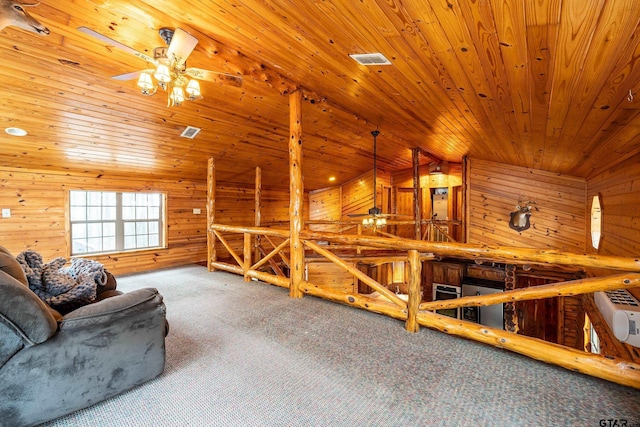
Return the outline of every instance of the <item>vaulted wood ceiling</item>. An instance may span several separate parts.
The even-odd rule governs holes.
[[[331,175],[341,183],[372,168],[372,130],[378,128],[378,165],[385,170],[411,168],[411,148],[418,147],[448,161],[459,162],[466,156],[584,177],[640,152],[640,61],[640,0],[374,0],[274,1],[44,0],[28,11],[52,31],[46,38],[11,26],[0,32],[0,120],[3,127],[17,126],[30,131],[27,137],[0,136],[0,166],[144,175],[174,179],[205,179],[207,158],[216,157],[218,180],[252,183],[255,166],[262,166],[264,187],[286,187],[288,179],[289,94],[296,89],[303,90],[304,172],[305,189],[325,188]],[[144,61],[77,30],[83,25],[150,56],[154,47],[165,45],[157,30],[162,27],[180,27],[200,39],[189,60],[189,66],[237,74],[245,79],[242,87],[202,82],[204,99],[169,108],[163,92],[149,98],[140,94],[134,81],[116,81],[109,77],[148,67]],[[357,64],[348,54],[382,52],[393,65],[368,67]],[[194,140],[178,137],[187,124],[203,129]]]

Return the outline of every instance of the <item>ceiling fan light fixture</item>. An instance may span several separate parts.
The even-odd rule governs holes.
[[[158,64],[157,68],[155,72],[154,76],[159,82],[164,83],[168,83],[171,81],[171,77],[170,73],[169,68],[167,65],[163,64]]]
[[[201,96],[200,86],[198,81],[194,79],[191,79],[188,84],[185,90],[186,90],[190,100],[193,100]]]
[[[169,97],[170,104],[173,105],[177,106],[181,104],[181,103],[185,101],[185,95],[183,90],[182,87],[176,86],[175,88],[174,86]]]
[[[140,88],[143,95],[152,95],[155,93],[156,89],[150,74],[146,72],[141,72],[137,84]]]

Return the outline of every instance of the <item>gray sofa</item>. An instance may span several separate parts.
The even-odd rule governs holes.
[[[104,299],[77,309],[60,317],[43,302],[29,289],[26,277],[13,257],[5,251],[0,251],[0,426],[14,427],[35,425],[76,411],[123,392],[156,377],[164,370],[166,322],[164,301],[156,289],[150,288],[141,289]]]

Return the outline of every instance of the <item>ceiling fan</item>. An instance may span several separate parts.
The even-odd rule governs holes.
[[[159,33],[167,46],[154,48],[152,57],[114,40],[87,27],[81,26],[78,30],[97,39],[107,43],[135,56],[151,64],[155,67],[119,75],[113,76],[112,79],[124,81],[138,79],[137,85],[141,88],[142,94],[150,96],[155,94],[158,87],[168,92],[168,106],[179,105],[185,100],[193,100],[202,99],[200,88],[198,80],[210,81],[240,87],[243,81],[242,77],[227,73],[213,71],[197,68],[187,67],[186,61],[198,43],[198,39],[182,29],[160,28]]]

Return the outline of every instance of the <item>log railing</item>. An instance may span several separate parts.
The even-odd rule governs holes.
[[[497,304],[563,296],[570,296],[614,289],[624,289],[640,286],[640,260],[633,258],[581,254],[541,249],[481,246],[449,242],[428,242],[410,239],[302,231],[299,238],[305,247],[344,269],[376,291],[381,298],[347,292],[301,280],[296,284],[290,279],[255,270],[267,262],[263,259],[252,265],[247,260],[252,252],[247,236],[255,235],[272,236],[288,239],[288,231],[251,227],[239,227],[212,225],[211,230],[245,234],[245,256],[231,253],[239,266],[230,266],[216,261],[212,267],[244,275],[246,280],[253,278],[284,287],[296,286],[298,292],[331,300],[403,320],[408,331],[417,332],[420,325],[499,347],[572,370],[640,389],[640,365],[630,361],[584,352],[561,345],[437,314],[434,310]],[[453,257],[483,262],[499,262],[524,265],[540,264],[579,267],[591,267],[614,270],[610,276],[576,280],[482,296],[465,297],[456,299],[421,303],[420,291],[422,261],[442,257]],[[386,287],[350,265],[333,252],[334,245],[344,248],[368,247],[405,253],[410,272],[407,301],[390,291]],[[272,250],[269,256],[285,247],[282,243]],[[328,242],[333,245],[319,245],[318,242]]]

